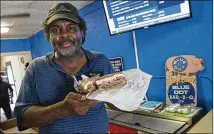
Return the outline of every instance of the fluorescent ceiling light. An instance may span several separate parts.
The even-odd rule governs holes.
[[[14,23],[14,21],[8,21],[6,22],[1,20],[0,24],[1,22],[1,27],[9,27],[13,25]]]
[[[1,33],[6,33],[10,30],[9,29],[8,27],[1,27]]]

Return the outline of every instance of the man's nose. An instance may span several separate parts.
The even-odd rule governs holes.
[[[62,30],[60,35],[60,39],[65,39],[70,38],[69,34],[68,33],[66,30]]]

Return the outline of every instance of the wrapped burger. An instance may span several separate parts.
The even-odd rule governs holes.
[[[125,111],[133,111],[137,109],[143,101],[149,86],[150,81],[152,76],[144,72],[143,72],[139,69],[130,69],[132,70],[123,71],[119,73],[115,73],[108,75],[100,77],[98,76],[90,78],[84,78],[80,83],[81,88],[84,89],[80,92],[83,93],[88,93],[87,96],[88,99],[93,99],[108,102],[112,104],[118,108]]]

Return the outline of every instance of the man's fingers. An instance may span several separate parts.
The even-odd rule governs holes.
[[[79,115],[83,115],[87,113],[89,109],[93,107],[98,103],[100,103],[100,101],[94,100],[90,100],[86,99],[86,96],[81,94],[70,92],[66,97],[64,103],[67,109],[70,111]]]
[[[83,107],[75,109],[76,113],[80,115],[85,115],[88,111],[90,108],[89,104],[88,106]]]
[[[69,98],[67,99],[80,100],[86,100],[86,96],[81,94],[70,92],[67,97]]]
[[[89,109],[94,106],[98,103],[99,103],[99,101],[93,100],[87,100],[83,101],[75,100],[70,100],[70,102],[69,100],[70,104],[73,104],[71,105],[77,109],[88,108]]]
[[[88,100],[88,105],[92,107],[99,103],[100,103],[100,101],[94,100]]]

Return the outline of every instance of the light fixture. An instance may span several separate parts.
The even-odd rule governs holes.
[[[9,27],[1,27],[1,33],[7,33],[9,31]]]

